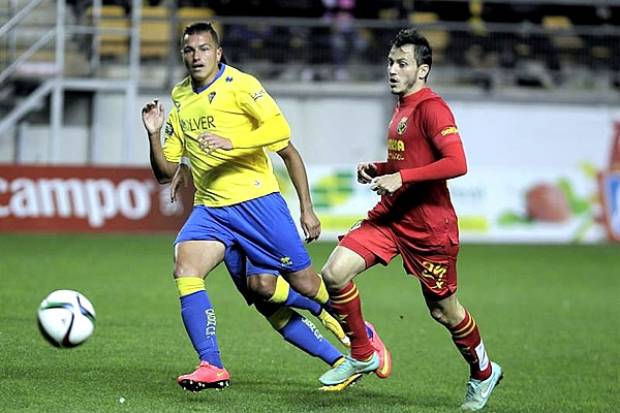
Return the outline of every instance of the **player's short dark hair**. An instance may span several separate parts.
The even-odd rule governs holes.
[[[213,26],[213,23],[204,21],[194,22],[186,26],[181,37],[181,46],[183,46],[185,35],[190,35],[198,33],[202,33],[206,32],[211,33],[213,39],[218,47],[220,46],[220,40],[219,36],[217,32]],[[221,63],[227,64],[227,61],[223,53],[220,59]]]
[[[198,22],[194,22],[188,25],[184,29],[183,34],[181,37],[181,42],[182,44],[186,35],[192,35],[198,33],[202,33],[206,32],[211,33],[213,39],[218,47],[220,46],[220,41],[219,36],[212,23],[205,21]]]
[[[418,66],[425,64],[429,66],[429,70],[432,66],[432,49],[426,37],[418,33],[415,29],[410,28],[400,30],[392,41],[391,43],[391,47],[400,47],[407,44],[410,44],[414,46],[414,57]]]

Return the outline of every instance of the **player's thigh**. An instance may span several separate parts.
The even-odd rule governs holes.
[[[211,240],[202,240],[198,241],[186,241],[180,242],[175,245],[175,261],[174,276],[177,277],[197,276],[204,277],[218,265],[224,258],[226,247],[222,242]]]
[[[312,265],[308,265],[307,267],[296,271],[283,271],[282,275],[287,282],[299,293],[308,297],[314,297],[317,293],[320,287],[320,279],[316,270]]]
[[[403,266],[407,274],[414,276],[420,281],[424,296],[435,301],[440,301],[455,294],[457,290],[457,264],[456,253],[445,254],[446,249],[439,249],[436,251],[424,251],[417,249],[411,244],[405,244],[401,239],[401,254],[403,261]]]
[[[358,274],[378,263],[386,264],[399,252],[393,234],[389,228],[377,225],[365,219],[342,237],[339,244],[330,256],[322,271],[323,278],[330,289],[336,289],[342,287]]]
[[[226,247],[234,244],[232,235],[226,226],[228,211],[224,208],[212,208],[200,205],[194,207],[190,215],[179,232],[175,241],[174,257],[175,261],[174,277],[191,276],[204,276],[208,273],[223,260]]]
[[[254,302],[254,297],[247,285],[246,268],[248,260],[242,249],[235,245],[231,245],[226,250],[224,258],[224,263],[235,286],[244,298],[248,305],[252,305]]]
[[[358,253],[348,248],[341,246],[336,246],[328,259],[321,272],[323,278],[326,284],[329,289],[338,289],[342,288],[358,274],[367,268],[366,260]]]

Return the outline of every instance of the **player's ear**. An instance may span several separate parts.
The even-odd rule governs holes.
[[[218,47],[216,52],[217,62],[219,64],[221,60],[223,53],[223,51],[221,47]]]
[[[430,66],[427,64],[423,64],[419,66],[418,71],[418,79],[422,80],[426,80],[427,77],[429,72],[430,72]]]

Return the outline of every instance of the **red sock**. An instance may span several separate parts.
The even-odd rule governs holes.
[[[485,380],[491,375],[492,369],[491,364],[480,336],[479,330],[475,321],[465,309],[465,318],[456,326],[449,329],[452,335],[452,339],[459,350],[470,367],[470,376],[475,379],[480,380]]]
[[[369,340],[361,309],[361,300],[356,286],[350,281],[345,287],[340,290],[330,294],[331,302],[331,307],[335,316],[339,318],[343,324],[344,329],[351,342],[351,355],[354,359],[361,360],[366,360],[370,358],[375,351]]]

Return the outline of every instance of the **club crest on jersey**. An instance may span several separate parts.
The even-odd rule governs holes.
[[[293,264],[293,262],[291,258],[287,256],[280,258],[280,263],[282,267],[291,267]]]
[[[208,97],[209,103],[211,103],[216,95],[216,94],[215,90],[214,92],[209,93]]]
[[[408,118],[406,117],[402,117],[397,126],[397,134],[399,135],[403,135],[405,132],[406,131]]]

